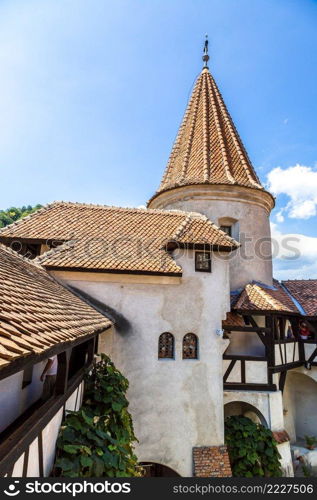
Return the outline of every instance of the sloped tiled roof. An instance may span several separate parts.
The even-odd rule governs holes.
[[[308,316],[317,316],[317,279],[312,279],[310,280],[291,280],[283,281],[282,283],[284,286],[300,305],[303,309],[302,313]]]
[[[173,242],[178,245],[206,245],[229,251],[237,248],[238,244],[203,215],[188,212],[111,207],[61,202],[56,202],[1,230],[0,238],[7,240],[22,239],[44,241],[59,240],[67,243],[43,255],[39,260],[43,265],[58,268],[70,268],[106,271],[181,274],[181,269],[165,249],[167,242]]]
[[[274,280],[274,286],[270,287],[263,284],[254,282],[247,285],[245,287],[241,293],[233,308],[235,310],[243,311],[252,310],[275,311],[298,313],[299,312],[291,298],[288,294],[278,282],[279,281]]]
[[[245,323],[242,317],[243,316],[241,316],[234,312],[228,312],[226,316],[226,319],[222,321],[222,326],[245,326]]]
[[[197,80],[175,142],[160,186],[153,198],[159,193],[180,186],[198,184],[224,184],[244,186],[263,190],[259,180],[231,118],[216,84],[208,69],[204,68]]]
[[[5,246],[0,245],[0,370],[14,360],[33,354],[40,354],[58,344],[71,342],[81,336],[86,336],[106,329],[111,326],[111,321],[74,295],[55,281],[44,269],[34,263],[23,258]]]

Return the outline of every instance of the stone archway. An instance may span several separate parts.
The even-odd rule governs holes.
[[[237,415],[241,415],[246,417],[253,421],[254,423],[258,423],[268,427],[266,420],[261,412],[254,406],[246,402],[242,401],[233,401],[224,405],[224,417],[225,419],[230,416]]]
[[[145,472],[144,477],[181,477],[178,473],[169,467],[165,466],[165,465],[152,462],[141,462],[140,464],[143,468]]]

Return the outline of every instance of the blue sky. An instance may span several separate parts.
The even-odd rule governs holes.
[[[1,208],[17,205],[43,203],[61,199],[65,200],[135,206],[144,204],[158,185],[194,81],[201,68],[201,50],[205,32],[209,34],[211,58],[210,67],[260,177],[278,196],[277,207],[272,217],[274,235],[280,239],[286,234],[300,235],[301,262],[276,259],[276,269],[279,277],[317,277],[317,226],[316,222],[317,186],[317,0],[89,0],[0,0],[0,133]]]

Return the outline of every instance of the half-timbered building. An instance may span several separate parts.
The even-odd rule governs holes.
[[[81,405],[84,373],[91,365],[97,348],[98,336],[112,326],[111,321],[62,286],[39,265],[20,256],[1,244],[0,246],[0,476],[46,476],[50,474],[55,456],[55,445],[61,422],[66,411],[78,409]],[[57,372],[55,386],[50,397],[43,398],[43,383],[41,376],[48,359],[57,356]]]

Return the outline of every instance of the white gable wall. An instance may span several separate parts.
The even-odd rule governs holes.
[[[195,272],[194,252],[190,251],[177,259],[183,270],[183,277],[178,282],[172,279],[170,284],[151,283],[124,283],[123,275],[113,275],[114,282],[102,281],[99,273],[95,281],[85,281],[85,273],[73,280],[68,272],[67,282],[105,304],[124,316],[130,326],[123,331],[115,330],[104,334],[103,350],[110,355],[115,364],[129,380],[130,386],[128,397],[133,418],[136,436],[140,441],[136,451],[140,462],[151,461],[168,466],[183,476],[192,476],[192,447],[224,444],[223,425],[223,401],[222,354],[229,342],[216,335],[216,330],[221,328],[221,322],[229,308],[229,288],[228,261],[221,259],[212,259],[212,273]],[[199,360],[182,360],[182,338],[188,332],[195,333],[199,339]],[[175,359],[158,359],[158,338],[162,332],[171,332],[175,338]]]

